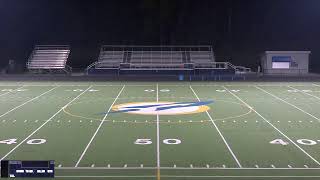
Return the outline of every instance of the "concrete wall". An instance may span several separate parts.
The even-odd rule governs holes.
[[[307,74],[309,71],[309,56],[311,52],[309,51],[266,51],[261,57],[261,61],[262,69],[264,74],[285,74],[283,75],[289,74],[287,75]],[[280,60],[282,56],[285,59],[289,59],[290,61],[290,67],[287,69],[276,69],[272,68],[273,58],[278,58],[278,56]]]

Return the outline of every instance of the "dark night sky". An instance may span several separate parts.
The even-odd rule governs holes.
[[[72,48],[70,63],[73,67],[84,67],[96,60],[100,45],[105,44],[158,45],[162,44],[193,45],[208,44],[213,45],[218,60],[222,61],[232,57],[233,64],[255,67],[260,53],[266,50],[311,50],[311,69],[320,71],[320,0],[314,0],[175,0],[89,0],[85,1],[75,0],[0,0],[0,66],[5,65],[9,59],[14,59],[22,63],[26,60],[35,44],[69,44]],[[228,16],[232,13],[230,29],[228,27]]]

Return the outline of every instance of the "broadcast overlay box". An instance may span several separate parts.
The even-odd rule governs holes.
[[[54,178],[55,166],[54,162],[53,160],[47,161],[29,161],[9,160],[5,160],[1,161],[1,178],[25,178],[23,177],[30,178],[34,178],[38,177],[45,178]]]

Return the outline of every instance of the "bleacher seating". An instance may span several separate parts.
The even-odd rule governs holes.
[[[97,68],[119,68],[121,63],[123,63],[125,52],[123,51],[109,51],[101,50],[98,60],[98,63],[94,66]]]
[[[196,68],[199,67],[201,67],[209,65],[213,63],[214,63],[214,56],[212,51],[191,51],[190,54],[190,59],[192,63],[194,63]]]
[[[216,72],[225,71],[229,73],[229,68],[233,72],[235,71],[235,67],[231,64],[227,62],[215,62],[213,50],[211,46],[119,46],[105,45],[107,46],[102,46],[98,60],[87,67],[87,73],[90,69],[105,70],[111,72],[118,73],[116,74],[126,73],[130,71],[134,72],[141,71],[151,71],[155,73],[167,71],[183,71],[204,73],[205,72],[210,72],[210,74],[214,74]]]
[[[55,46],[57,45],[52,46],[48,46],[38,45],[37,47],[36,45],[28,60],[27,65],[27,69],[32,70],[65,70],[67,66],[66,64],[67,62],[68,57],[70,53],[70,49],[69,46]]]

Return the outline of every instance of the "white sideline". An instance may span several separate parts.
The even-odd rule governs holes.
[[[71,104],[71,103],[77,99],[83,94],[89,90],[92,86],[92,85],[90,86],[84,91],[77,96],[72,100],[62,107],[53,115],[47,120],[39,127],[35,130],[28,136],[12,149],[5,155],[0,159],[0,161],[1,161],[7,157],[9,155],[22,144],[33,135],[37,132],[50,121],[66,107]]]
[[[75,165],[75,167],[78,167],[79,164],[85,154],[90,146],[95,137],[105,121],[105,120],[112,108],[112,107],[115,103],[124,89],[126,85],[123,85],[121,90],[120,90],[118,94],[111,105],[110,106],[107,112],[103,118],[101,122],[95,132],[91,138],[89,142],[85,148],[83,152]]]
[[[182,179],[189,178],[301,178],[316,178],[320,177],[320,176],[303,176],[305,175],[299,176],[232,176],[228,175],[224,176],[215,175],[209,176],[211,175],[197,175],[199,176],[193,175],[183,175],[179,176],[171,175],[164,175],[161,177],[170,178],[184,178]],[[57,178],[148,178],[157,177],[153,175],[139,176],[120,176],[122,175],[116,176],[105,176],[101,175],[103,176],[54,176]]]
[[[207,110],[206,113],[212,123],[216,129],[220,136],[224,142],[229,151],[239,167],[242,168],[242,166],[238,159],[232,150],[225,138],[221,132],[218,127],[215,123],[213,119]],[[195,96],[200,103],[201,100],[200,99],[193,89],[191,85],[189,86]]]
[[[163,167],[163,166],[159,169],[170,170],[220,170],[224,171],[227,170],[240,170],[238,171],[245,170],[258,170],[256,171],[263,170],[320,170],[320,168],[287,168],[289,167],[284,168],[278,167],[280,168],[267,168],[263,167],[255,168],[257,167],[252,168],[248,167],[238,168],[240,167],[235,168],[231,168],[213,167],[208,167],[210,168],[204,167],[192,167],[194,168],[186,167]],[[127,168],[121,167],[57,167],[54,169],[71,170],[133,170],[131,169],[138,170],[145,170],[152,169],[154,170],[158,168],[156,167],[125,167]]]
[[[225,86],[221,86],[225,89],[236,98],[249,108],[250,108],[259,116],[272,127],[277,131],[283,136],[287,139],[299,149],[306,155],[311,159],[317,164],[320,166],[320,162],[313,157],[297,144],[290,138],[281,131],[270,122],[263,116],[252,107],[249,105],[239,97],[230,91]]]
[[[310,96],[315,98],[319,100],[320,100],[320,97],[310,94],[306,92],[300,90],[292,87],[291,86],[287,86],[290,88],[297,91]]]
[[[17,109],[30,102],[36,99],[37,99],[42,96],[46,94],[59,87],[60,86],[57,86],[41,94],[40,95],[33,98],[15,107],[1,115],[0,114],[0,118]]]
[[[320,121],[320,119],[317,117],[311,114],[296,106],[288,102],[273,94],[265,90],[258,87],[259,86],[253,86],[256,88],[266,93],[279,100],[293,107],[306,114],[319,121]]]

